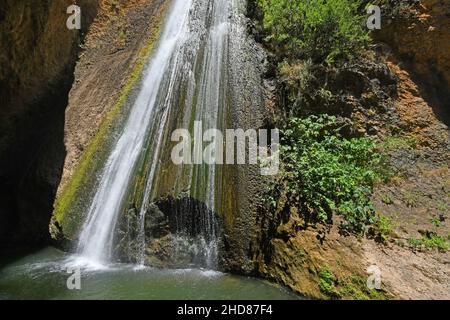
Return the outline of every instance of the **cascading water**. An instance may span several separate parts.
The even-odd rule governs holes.
[[[146,135],[150,126],[154,108],[163,78],[168,73],[171,61],[176,60],[181,46],[186,39],[186,31],[191,1],[181,0],[176,0],[170,14],[158,49],[151,62],[144,82],[144,86],[131,110],[123,132],[107,162],[99,185],[88,212],[87,219],[80,235],[78,250],[81,255],[96,262],[104,263],[111,259],[113,234],[118,215],[121,210],[126,192],[137,160],[142,151]]]
[[[201,257],[201,265],[210,268],[216,268],[218,251],[218,224],[216,214],[222,186],[222,170],[218,166],[196,163],[190,165],[174,166],[170,160],[170,135],[175,128],[186,128],[193,132],[193,123],[200,124],[203,131],[211,128],[223,130],[226,124],[226,115],[230,107],[230,46],[238,47],[244,36],[245,26],[236,22],[236,17],[246,1],[231,0],[174,0],[161,37],[160,43],[143,75],[141,87],[118,140],[112,151],[104,168],[79,238],[78,253],[88,260],[99,263],[108,263],[113,257],[116,228],[120,216],[132,212],[138,221],[135,243],[137,247],[136,252],[128,255],[129,260],[141,264],[146,262],[146,247],[149,237],[146,227],[151,212],[150,207],[155,198],[168,190],[176,196],[183,195],[202,202],[205,206],[193,204],[191,200],[182,202],[184,207],[173,209],[177,226],[172,240],[175,250],[191,250]],[[189,224],[200,224],[201,228],[191,227],[199,232],[189,235],[186,231]],[[194,144],[194,154],[203,152],[199,146]],[[194,210],[187,218],[184,210]],[[201,141],[203,137],[197,137],[194,131],[194,138]]]

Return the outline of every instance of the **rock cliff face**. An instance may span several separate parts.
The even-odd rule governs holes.
[[[68,180],[74,173],[84,151],[93,137],[98,131],[105,116],[124,95],[131,78],[136,77],[134,73],[142,70],[135,70],[136,64],[142,64],[145,57],[142,56],[144,48],[156,40],[164,12],[171,1],[156,0],[110,1],[104,0],[99,2],[99,11],[96,19],[86,36],[82,53],[75,69],[75,79],[70,92],[66,115],[65,143],[67,151],[62,180],[59,190],[64,189]]]
[[[68,30],[65,24],[69,16],[65,11],[74,1],[17,1],[1,0],[0,5],[0,45],[2,49],[0,56],[0,94],[1,98],[0,119],[0,246],[5,247],[11,244],[38,245],[50,240],[49,225],[58,188],[63,188],[67,179],[72,173],[89,141],[98,129],[101,121],[119,97],[151,33],[157,26],[156,22],[162,11],[165,1],[114,1],[102,0],[94,1],[84,0],[75,2],[81,9],[81,30]]]
[[[55,213],[51,228],[52,236],[57,239],[75,240],[84,219],[85,212],[96,183],[97,171],[102,165],[116,135],[114,129],[119,127],[138,89],[140,74],[158,36],[160,26],[170,1],[147,1],[122,1],[118,6],[107,1],[101,3],[98,16],[87,34],[82,54],[76,68],[74,85],[70,93],[66,114],[65,143],[67,151],[62,180],[55,205]],[[223,166],[223,181],[216,190],[224,235],[220,265],[224,269],[248,273],[254,269],[249,252],[256,233],[256,204],[252,197],[259,192],[260,182],[259,167],[233,166]],[[242,38],[229,37],[230,63],[225,63],[229,80],[227,92],[232,92],[223,100],[230,106],[219,111],[224,113],[225,128],[261,128],[264,124],[264,112],[261,77],[265,57],[260,47],[246,36],[245,24],[248,20],[240,13],[233,25]],[[181,210],[190,206],[178,206],[186,200],[182,194],[186,189],[177,183],[178,166],[174,166],[170,160],[171,148],[166,147],[160,160],[162,168],[157,175],[157,202],[163,202],[167,198],[176,197],[172,207]],[[183,114],[194,119],[196,114],[183,110],[186,94],[183,81],[176,90],[180,103],[173,103],[177,111],[171,112],[164,131],[170,133],[183,125]],[[212,10],[212,2],[202,1],[200,7]],[[200,65],[204,53],[198,53],[193,59]],[[136,179],[136,194],[140,194],[139,186],[146,185]],[[134,234],[137,230],[126,230],[124,239]],[[197,191],[204,194],[208,191],[205,186],[200,186]],[[161,245],[155,244],[163,254],[168,250]],[[194,212],[186,212],[187,217],[193,216]],[[162,229],[174,227],[170,223]],[[192,81],[187,81],[188,86],[193,86]],[[197,200],[203,196],[197,193]],[[204,206],[195,204],[193,208]]]
[[[77,229],[83,221],[81,214],[89,196],[92,185],[96,183],[95,178],[97,166],[106,161],[104,157],[109,144],[114,138],[113,131],[123,120],[122,108],[126,103],[128,97],[133,95],[133,91],[146,61],[155,44],[170,1],[159,0],[111,1],[100,1],[97,17],[87,33],[81,54],[75,70],[74,83],[70,91],[65,120],[64,141],[67,150],[61,182],[59,186],[55,204],[54,217],[50,227],[53,238],[61,238],[72,239],[76,237]]]
[[[67,104],[67,97],[73,81],[73,72],[82,35],[89,25],[96,13],[97,7],[96,1],[78,1],[84,7],[83,30],[67,30],[66,25],[66,9],[73,1],[25,1],[1,0],[0,5],[0,89],[1,102],[0,114],[0,245],[5,246],[11,243],[28,245],[41,243],[49,239],[47,229],[52,210],[52,203],[61,175],[65,152],[63,143],[64,111]]]
[[[420,93],[432,106],[440,120],[449,125],[450,121],[450,54],[450,31],[450,0],[423,0],[414,2],[412,6],[395,16],[387,15],[383,18],[383,28],[374,35],[375,39],[388,44],[393,50],[398,61],[402,61],[402,67],[411,73],[413,80],[419,84],[422,89]],[[385,11],[389,12],[387,6]]]
[[[449,297],[450,274],[447,266],[450,252],[428,245],[414,245],[414,239],[429,239],[430,235],[437,236],[445,243],[449,239],[450,175],[448,168],[450,162],[449,109],[448,99],[449,89],[449,1],[395,1],[382,1],[383,22],[381,30],[373,34],[374,44],[369,64],[364,63],[365,67],[345,65],[337,70],[338,77],[326,77],[328,86],[339,95],[344,92],[345,99],[334,105],[312,104],[312,113],[330,112],[345,117],[360,134],[372,136],[387,142],[384,148],[393,176],[389,182],[377,184],[373,198],[376,213],[385,217],[389,223],[385,240],[340,235],[336,227],[339,219],[326,227],[319,225],[308,225],[303,215],[294,208],[265,218],[261,215],[263,232],[260,246],[256,251],[257,273],[287,286],[296,291],[312,297],[325,298],[364,299],[369,298],[444,299]],[[367,268],[375,264],[381,270],[382,286],[381,295],[371,296],[366,290]],[[283,94],[286,86],[282,79],[275,79],[279,84],[277,104],[283,103]],[[360,80],[348,82],[355,74]],[[327,282],[335,292],[327,292]],[[317,84],[321,87],[319,69]],[[370,69],[384,71],[373,73]],[[363,84],[372,82],[372,87]],[[366,68],[372,64],[375,68]]]
[[[342,236],[336,226],[339,220],[329,227],[306,225],[302,215],[294,208],[271,216],[262,211],[257,214],[258,199],[248,196],[260,194],[259,177],[246,176],[241,172],[229,174],[229,188],[224,192],[226,212],[222,222],[226,228],[221,265],[226,270],[265,277],[312,297],[327,298],[320,286],[324,271],[330,267],[334,283],[339,286],[344,298],[371,298],[364,290],[367,267],[376,263],[382,270],[384,296],[402,298],[448,298],[450,290],[449,254],[408,247],[410,240],[432,232],[449,237],[450,171],[449,107],[450,91],[450,0],[421,0],[403,8],[402,12],[384,16],[382,30],[373,34],[376,44],[376,59],[363,65],[348,65],[332,72],[315,70],[318,81],[324,78],[334,93],[343,90],[347,95],[346,99],[335,96],[339,103],[330,105],[332,113],[346,117],[359,134],[388,138],[395,134],[389,153],[389,162],[397,169],[397,175],[390,183],[377,186],[373,199],[378,212],[392,219],[393,227],[388,244],[380,244],[370,239]],[[75,239],[76,224],[82,221],[72,200],[83,195],[83,184],[94,183],[95,163],[104,160],[102,152],[115,125],[121,121],[121,107],[129,96],[157,37],[170,0],[77,0],[82,10],[82,31],[69,31],[66,26],[68,0],[32,1],[0,0],[0,211],[0,248],[18,244],[40,244],[50,240],[48,228],[52,212],[55,212],[50,230],[55,240]],[[170,235],[174,208],[183,207],[182,198],[161,203],[147,228],[154,233],[161,233],[161,239]],[[155,266],[162,260],[158,255],[171,254],[172,249],[161,240],[148,250],[155,252]],[[253,110],[243,110],[229,119],[230,125],[247,126],[246,119]],[[265,57],[250,39],[254,52],[246,60],[259,56],[262,72]],[[276,98],[268,101],[268,113],[274,112]],[[238,84],[250,86],[255,85],[242,77]],[[269,98],[282,93],[267,90]],[[196,210],[204,211],[202,203],[195,203]],[[69,207],[76,209],[66,215]],[[382,12],[390,12],[387,5]],[[389,4],[397,1],[382,1]]]

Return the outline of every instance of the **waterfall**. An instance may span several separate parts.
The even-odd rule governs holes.
[[[107,262],[111,259],[113,234],[118,215],[122,208],[125,194],[138,158],[142,151],[146,135],[151,125],[153,112],[158,94],[161,89],[164,77],[170,71],[171,61],[177,60],[180,50],[188,35],[187,28],[189,13],[192,1],[186,0],[176,0],[173,5],[158,47],[148,68],[143,87],[131,110],[130,114],[121,136],[110,156],[103,172],[101,180],[88,212],[87,218],[79,238],[78,252],[85,257],[101,263]]]
[[[117,141],[108,158],[86,215],[86,219],[79,237],[78,253],[85,258],[98,263],[107,263],[112,260],[114,251],[114,235],[120,216],[130,211],[130,202],[138,221],[136,241],[138,246],[135,262],[145,264],[147,238],[145,225],[149,212],[150,203],[166,189],[175,195],[184,194],[205,204],[206,208],[188,203],[183,207],[203,211],[191,213],[199,215],[203,231],[199,232],[195,250],[202,250],[204,258],[203,266],[214,269],[217,263],[218,241],[216,212],[221,185],[221,169],[214,165],[199,164],[175,166],[169,161],[171,131],[179,127],[191,129],[194,122],[201,123],[204,130],[211,128],[222,130],[226,126],[225,114],[230,107],[229,65],[231,41],[238,46],[243,37],[244,25],[236,25],[236,17],[243,4],[237,0],[173,0],[159,43],[142,76],[141,86]],[[175,247],[185,240],[185,234],[174,238]],[[181,211],[176,219],[185,220]],[[185,250],[187,246],[181,246],[179,250]]]

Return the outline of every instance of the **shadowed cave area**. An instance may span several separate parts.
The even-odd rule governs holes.
[[[32,249],[50,243],[49,224],[53,209],[53,204],[61,178],[66,154],[64,139],[65,113],[74,79],[74,71],[80,49],[79,45],[97,13],[98,5],[96,1],[78,1],[84,9],[81,30],[70,30],[63,28],[67,17],[65,8],[72,2],[67,0],[59,1],[22,1],[4,0],[0,6],[0,45],[2,49],[0,53],[0,138],[0,257],[12,252]]]
[[[3,118],[2,124],[7,128],[6,120],[14,121],[15,125],[14,129],[4,133],[5,138],[0,158],[0,184],[1,196],[0,217],[0,250],[7,251],[16,246],[27,247],[42,245],[50,241],[48,227],[53,209],[53,203],[57,188],[61,178],[65,158],[64,135],[64,113],[68,99],[68,95],[74,76],[69,76],[50,88],[44,97],[33,103],[33,107],[21,114],[13,117],[13,119]],[[71,70],[67,70],[69,75]]]

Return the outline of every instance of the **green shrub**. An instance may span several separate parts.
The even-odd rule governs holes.
[[[356,0],[257,0],[264,15],[263,25],[269,34],[267,41],[274,44],[279,50],[286,52],[285,56],[304,59],[312,58],[314,62],[319,63],[323,62],[332,63],[335,59],[351,57],[366,45],[368,41],[368,33],[364,25],[365,17],[358,13],[363,11],[362,1]]]
[[[387,205],[391,205],[395,202],[394,201],[390,195],[384,195],[381,197],[381,201],[385,204]]]
[[[283,165],[279,179],[275,183],[270,192],[270,201],[277,206],[277,201],[282,194],[288,199],[286,205],[298,208],[300,212],[312,220],[325,223],[332,221],[333,212],[345,218],[342,227],[347,230],[360,233],[364,231],[366,224],[373,223],[374,209],[370,199],[373,184],[379,177],[377,169],[381,162],[381,156],[377,154],[374,142],[366,138],[346,138],[341,135],[341,128],[336,118],[329,115],[313,116],[303,119],[295,118],[288,120],[286,128],[282,132],[280,154]]]
[[[407,206],[411,208],[416,207],[420,199],[420,195],[417,191],[413,191],[407,190],[405,191],[403,191],[402,194],[403,201]]]
[[[446,203],[442,201],[439,201],[437,205],[437,207],[438,211],[443,212],[445,212],[450,211],[450,207],[449,204]]]
[[[437,249],[442,252],[446,252],[450,249],[450,245],[447,240],[443,237],[431,232],[428,232],[426,235],[419,239],[409,239],[409,244],[414,247],[423,247],[431,249]]]
[[[377,291],[376,289],[370,289],[367,287],[367,283],[366,279],[359,275],[353,274],[343,279],[339,280],[339,292],[343,299],[362,300],[385,300],[386,298],[385,294],[381,291]]]
[[[383,243],[389,242],[388,241],[390,237],[393,232],[394,228],[392,219],[388,217],[382,215],[378,215],[375,220],[374,227],[375,231],[377,232],[380,239]]]
[[[327,296],[333,298],[337,298],[340,296],[336,289],[335,284],[337,281],[336,277],[333,274],[329,266],[322,267],[319,273],[319,288],[322,293]]]
[[[331,268],[327,265],[320,269],[319,276],[319,288],[322,293],[329,298],[334,299],[371,300],[369,299],[382,300],[386,298],[384,294],[374,289],[369,289],[365,280],[362,276],[355,274],[339,278],[335,276]]]
[[[431,220],[430,220],[432,224],[436,227],[441,227],[442,223],[442,221],[438,218],[431,218]]]

